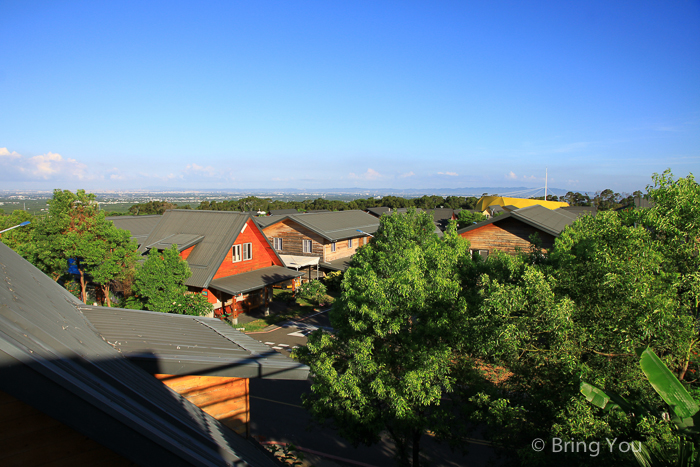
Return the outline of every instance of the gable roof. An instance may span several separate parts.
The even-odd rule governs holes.
[[[82,304],[59,285],[0,242],[0,386],[1,390],[32,406],[139,465],[218,466],[249,465],[272,466],[276,465],[267,455],[141,369],[130,362],[98,335],[91,323],[79,309]]]
[[[256,340],[232,328],[218,319],[193,316],[93,306],[79,306],[80,310],[94,326],[104,340],[129,360],[150,373],[187,375],[304,380],[308,377],[309,368],[288,358]]]
[[[373,207],[371,208],[367,208],[366,211],[371,214],[377,217],[381,217],[382,214],[389,213],[392,209],[388,207]]]
[[[162,216],[160,215],[144,215],[142,216],[110,216],[105,218],[109,220],[119,229],[130,232],[131,238],[136,240],[139,245],[140,246],[160,220]]]
[[[567,213],[576,215],[578,217],[588,214],[589,215],[593,215],[597,214],[597,208],[593,206],[568,206],[566,207],[558,208],[557,211],[561,210]]]
[[[189,286],[207,288],[223,260],[251,216],[246,213],[231,211],[168,210],[163,215],[160,222],[151,232],[138,251],[143,254],[150,247],[168,246],[172,244],[177,244],[180,250],[184,249],[183,245],[196,245],[186,259],[193,274],[185,283]],[[180,245],[172,239],[176,236],[184,244]]]
[[[362,235],[358,230],[368,233],[373,233],[379,228],[379,220],[375,217],[363,211],[357,210],[348,210],[344,211],[311,213],[303,213],[279,217],[274,219],[270,216],[266,218],[260,218],[260,221],[256,220],[262,227],[267,227],[275,223],[289,219],[314,232],[329,241],[335,241],[357,237]]]
[[[538,205],[534,205],[515,210],[469,226],[457,231],[460,234],[475,230],[489,224],[498,223],[506,219],[511,218],[518,220],[556,237],[559,236],[566,226],[570,225],[578,218],[575,214],[559,210],[551,210],[545,207]]]
[[[482,212],[491,206],[496,205],[505,206],[512,205],[518,208],[522,208],[535,205],[538,205],[546,207],[550,209],[555,209],[559,207],[568,206],[568,203],[564,202],[529,199],[506,197],[499,196],[483,196],[477,201],[475,209]]]

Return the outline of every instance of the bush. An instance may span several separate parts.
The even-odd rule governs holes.
[[[343,273],[340,271],[335,271],[325,275],[324,282],[328,290],[336,292],[340,292],[340,287],[343,277]]]
[[[300,297],[310,302],[314,303],[318,305],[325,303],[326,299],[327,292],[326,287],[322,282],[318,280],[314,280],[303,284],[298,289]]]

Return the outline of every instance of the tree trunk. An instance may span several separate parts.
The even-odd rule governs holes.
[[[80,275],[81,295],[81,299],[83,303],[87,303],[86,290],[86,283],[83,269],[79,269]]]
[[[413,436],[412,450],[413,452],[413,462],[412,467],[419,467],[420,463],[420,440],[422,435],[422,431],[416,431]]]
[[[104,303],[105,303],[107,307],[111,307],[111,303],[109,294],[110,292],[110,286],[108,282],[107,284],[106,284],[102,286],[103,292],[105,299]]]

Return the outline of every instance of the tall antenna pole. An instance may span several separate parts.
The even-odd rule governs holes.
[[[547,199],[547,177],[548,179],[547,174],[547,167],[546,169],[545,186],[545,202]]]

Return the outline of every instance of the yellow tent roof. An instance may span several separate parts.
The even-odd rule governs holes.
[[[514,198],[498,196],[483,196],[477,202],[475,210],[480,211],[484,211],[490,206],[496,205],[505,206],[512,205],[521,208],[536,205],[540,205],[548,208],[552,210],[562,207],[570,206],[565,202],[550,201],[530,199]]]

